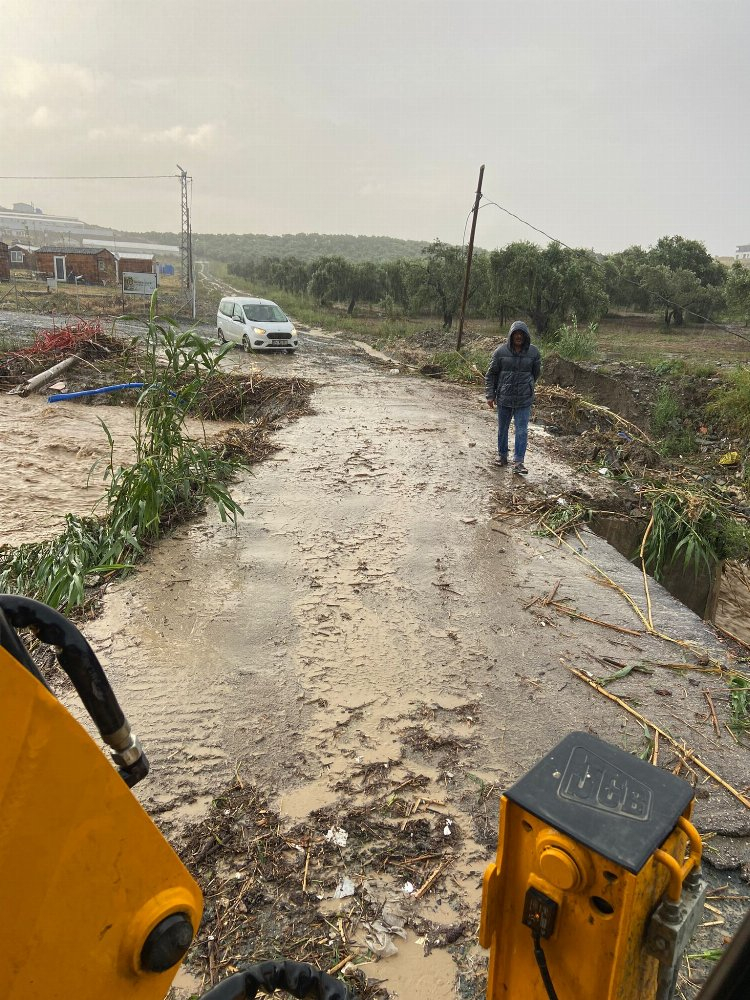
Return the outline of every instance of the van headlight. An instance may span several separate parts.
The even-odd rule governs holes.
[[[297,336],[297,332],[295,327],[293,325],[290,332],[291,337],[295,337]]]
[[[256,327],[253,332],[257,335],[260,336],[265,336],[266,334],[266,330],[262,328],[258,328]]]

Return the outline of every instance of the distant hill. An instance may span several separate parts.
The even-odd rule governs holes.
[[[366,261],[383,262],[399,259],[421,257],[423,248],[429,245],[425,242],[383,237],[303,233],[274,236],[259,234],[201,234],[193,233],[194,257],[224,261],[228,263],[273,257],[295,257],[307,262],[322,256],[338,255],[352,262]],[[117,238],[134,242],[180,244],[180,234],[168,232],[116,232]]]

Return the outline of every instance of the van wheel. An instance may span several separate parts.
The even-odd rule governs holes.
[[[242,342],[243,350],[247,353],[251,353],[252,349],[251,348],[249,337],[244,334]]]
[[[226,339],[221,328],[217,326],[217,339],[220,344],[226,344]]]

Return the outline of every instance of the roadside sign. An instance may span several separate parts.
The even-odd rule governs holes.
[[[122,288],[123,294],[149,296],[157,289],[157,275],[152,273],[126,272],[122,272]]]

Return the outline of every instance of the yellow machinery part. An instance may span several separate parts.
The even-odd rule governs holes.
[[[170,914],[185,913],[195,933],[202,915],[202,896],[197,885],[98,746],[64,708],[25,668],[0,646],[0,968],[2,1000],[164,1000],[178,966],[159,973],[142,969],[141,950],[152,929]]]
[[[542,942],[550,974],[560,996],[584,1000],[644,1000],[655,996],[659,962],[643,949],[648,920],[670,884],[670,870],[654,855],[635,875],[555,829],[503,796],[501,802],[497,861],[485,872],[480,943],[491,950],[487,1000],[511,997],[515,1000],[548,1000],[535,957],[530,929],[522,923],[524,900],[529,885],[558,903],[558,911],[552,936]],[[682,863],[688,835],[678,826],[661,847],[666,854]]]

